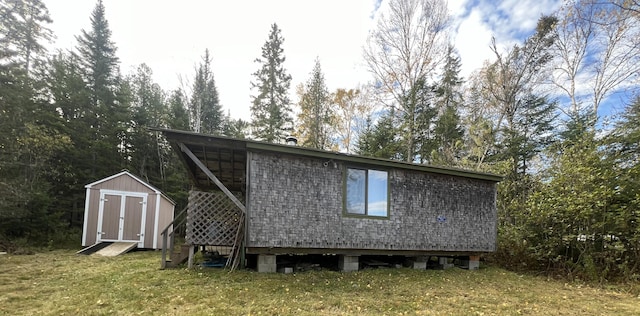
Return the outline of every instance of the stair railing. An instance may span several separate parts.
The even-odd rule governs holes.
[[[178,229],[174,229],[181,226],[185,224],[188,216],[181,216],[188,210],[188,205],[180,212],[174,217],[173,221],[166,226],[161,233],[162,239],[162,254],[161,269],[165,269],[167,262],[167,249],[168,249],[172,252],[174,251],[175,243],[175,233]],[[174,227],[170,233],[169,231],[170,227]],[[167,247],[167,243],[169,243],[168,247]]]

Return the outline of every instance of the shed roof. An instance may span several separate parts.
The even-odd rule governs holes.
[[[173,204],[175,205],[174,201],[157,188],[153,186],[145,181],[139,178],[126,170],[124,170],[119,173],[113,175],[96,181],[84,186],[88,189],[94,186],[108,181],[124,175],[128,176],[132,178],[146,187],[153,191],[157,194],[160,194]]]
[[[207,186],[208,179],[180,149],[179,144],[183,144],[190,150],[232,191],[242,191],[243,177],[246,170],[245,160],[247,151],[263,151],[326,159],[330,159],[375,167],[394,168],[411,170],[470,178],[496,182],[502,181],[503,177],[497,175],[454,168],[449,168],[404,162],[393,160],[361,156],[288,145],[268,143],[245,139],[238,139],[220,136],[216,136],[185,131],[159,128],[152,128],[152,130],[162,132],[186,164],[190,172],[190,176],[197,186]]]

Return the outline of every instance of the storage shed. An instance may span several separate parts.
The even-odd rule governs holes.
[[[459,169],[445,168],[310,149],[294,146],[220,137],[175,130],[157,129],[162,132],[183,161],[194,188],[189,195],[186,241],[194,248],[199,245],[220,245],[232,247],[233,262],[244,254],[256,257],[258,271],[276,271],[276,255],[287,254],[335,254],[340,256],[340,268],[346,271],[358,269],[358,257],[368,255],[394,255],[412,257],[424,266],[424,260],[430,256],[465,257],[477,264],[479,254],[496,251],[497,224],[496,193],[501,176]]]
[[[86,195],[82,241],[82,246],[89,246],[103,242],[138,242],[138,248],[157,249],[161,247],[159,242],[161,230],[173,221],[175,203],[159,190],[127,171],[123,171],[119,173],[92,183],[85,186],[86,190]]]

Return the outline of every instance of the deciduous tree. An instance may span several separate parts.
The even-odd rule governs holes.
[[[562,108],[567,115],[576,119],[581,115],[588,114],[592,116],[590,126],[595,127],[601,105],[610,94],[618,90],[637,86],[640,79],[637,75],[640,71],[640,29],[637,13],[632,10],[625,9],[625,4],[632,8],[634,4],[619,1],[605,2],[589,0],[577,0],[568,2],[557,14],[559,21],[554,29],[554,40],[553,51],[556,57],[553,62],[554,73],[550,80],[568,100]]]
[[[340,150],[349,153],[353,153],[358,142],[358,137],[363,133],[367,123],[367,117],[369,117],[374,113],[375,104],[372,98],[370,89],[364,85],[359,88],[346,90],[339,88],[333,94],[333,102],[335,105],[337,113],[336,118],[337,122],[336,129],[339,141]]]
[[[403,127],[402,135],[404,146],[404,151],[403,155],[407,161],[413,161],[416,155],[416,147],[415,140],[420,130],[416,124],[419,113],[417,99],[410,96],[417,96],[418,91],[432,84],[437,68],[444,59],[448,40],[448,26],[449,18],[446,2],[441,0],[390,0],[388,15],[380,16],[376,29],[371,33],[364,51],[364,58],[375,79],[390,97],[389,107],[397,107],[397,111],[392,111],[401,117]]]

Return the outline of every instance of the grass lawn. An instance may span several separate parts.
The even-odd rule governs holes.
[[[521,275],[492,267],[469,271],[456,268],[448,270],[375,269],[349,273],[329,271],[315,271],[293,274],[261,274],[251,271],[229,272],[213,268],[188,270],[184,269],[159,270],[160,253],[151,251],[135,252],[112,258],[76,255],[73,251],[53,251],[24,256],[0,255],[0,315],[271,315],[514,315],[525,314],[556,315],[640,315],[640,297],[622,292],[551,280],[541,277]]]

